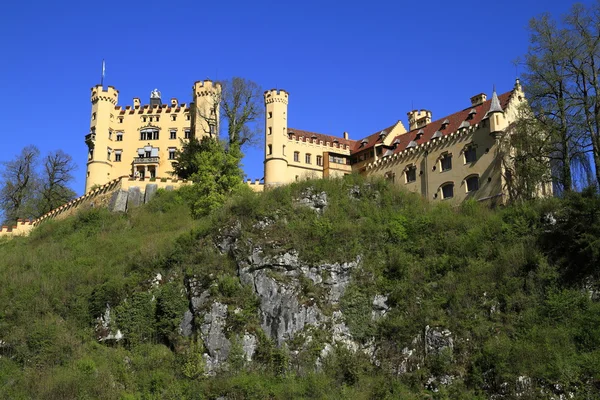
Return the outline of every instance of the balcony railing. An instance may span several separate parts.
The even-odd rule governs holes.
[[[158,164],[160,160],[160,158],[158,157],[135,157],[133,161],[134,164]]]
[[[89,145],[95,142],[96,137],[96,133],[90,133],[85,136],[85,143]]]

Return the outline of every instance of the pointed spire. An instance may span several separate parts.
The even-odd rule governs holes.
[[[493,90],[493,91],[490,108],[488,112],[489,114],[497,112],[503,112],[503,110],[501,106],[495,88],[495,84]]]

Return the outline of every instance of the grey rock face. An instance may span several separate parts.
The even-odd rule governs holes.
[[[113,332],[112,324],[111,309],[109,304],[106,304],[106,309],[104,314],[99,317],[96,321],[96,325],[95,329],[97,340],[101,342],[104,341],[108,341],[112,340],[119,341],[124,337],[120,330]]]
[[[373,308],[372,313],[372,319],[375,320],[382,318],[387,312],[389,308],[387,304],[388,297],[383,295],[375,295],[372,305]]]
[[[193,321],[194,317],[191,311],[187,310],[186,310],[182,321],[180,325],[180,331],[183,336],[188,337],[192,335],[193,333]]]
[[[131,187],[128,189],[127,208],[127,209],[131,209],[133,207],[137,207],[141,205],[143,201],[143,197],[142,192],[141,192],[139,187]]]
[[[159,186],[156,184],[147,184],[145,188],[145,192],[144,203],[148,203],[155,195]]]
[[[305,265],[299,258],[297,252],[286,252],[278,255],[266,257],[260,247],[253,247],[246,259],[238,260],[239,274],[242,284],[251,285],[260,300],[259,311],[263,330],[280,345],[308,326],[318,326],[327,319],[312,300],[301,302],[299,299],[302,288],[301,278],[309,278],[314,284],[324,286],[328,292],[328,301],[337,303],[349,281],[351,270],[357,266],[360,260],[341,264],[326,264],[315,266]]]
[[[297,200],[298,204],[307,206],[319,213],[322,213],[328,204],[327,192],[314,193],[314,190],[311,188],[307,188],[301,195]]]
[[[226,324],[227,312],[227,305],[218,302],[214,302],[211,307],[210,311],[204,315],[204,320],[200,328],[201,336],[204,342],[209,358],[207,365],[207,369],[211,370],[227,359],[230,349],[231,344],[225,335],[224,328]]]
[[[428,324],[425,328],[425,354],[434,353],[438,353],[447,348],[453,350],[453,340],[451,332],[448,329],[430,328]]]
[[[246,332],[242,338],[242,345],[243,349],[246,359],[248,362],[252,361],[253,356],[256,350],[258,343],[257,337]]]
[[[114,192],[111,198],[109,205],[109,210],[112,212],[124,212],[127,210],[127,206],[128,192],[124,190],[119,190]]]

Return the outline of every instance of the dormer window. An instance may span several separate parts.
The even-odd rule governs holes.
[[[421,129],[417,132],[415,139],[416,140],[420,140],[424,133],[424,131],[425,130]]]
[[[360,148],[361,147],[363,147],[367,145],[368,144],[368,140],[367,139],[363,139],[361,142]]]
[[[445,119],[442,123],[442,125],[441,129],[445,129],[449,124],[450,123],[449,119]]]
[[[387,133],[385,130],[382,130],[379,134],[379,140],[383,140],[386,137]]]
[[[475,108],[474,108],[472,109],[471,109],[467,117],[467,120],[473,119],[477,112]]]
[[[392,144],[395,147],[393,148],[397,148],[398,144],[399,146],[400,141],[399,139],[395,139]]]

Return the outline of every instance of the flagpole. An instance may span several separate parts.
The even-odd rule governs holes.
[[[102,66],[101,81],[101,85],[103,88],[103,82],[105,74],[105,61],[103,58],[102,62]]]

